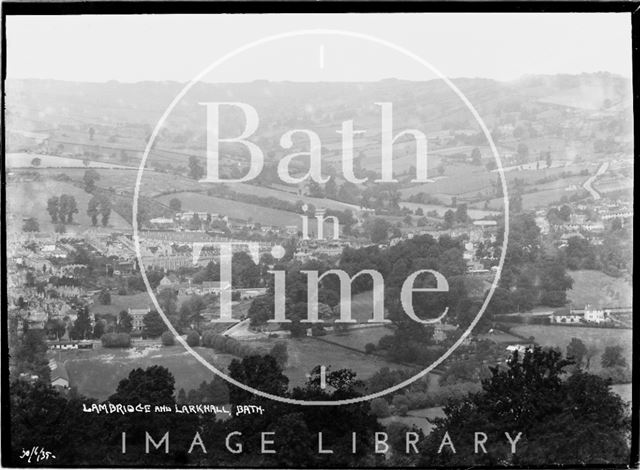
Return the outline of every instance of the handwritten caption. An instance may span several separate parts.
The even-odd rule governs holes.
[[[38,446],[34,446],[29,449],[22,449],[19,457],[22,461],[26,459],[27,463],[36,463],[44,461],[48,461],[50,459],[56,459],[56,457],[53,453],[42,448]]]
[[[208,404],[181,404],[161,405],[139,404],[116,404],[108,403],[87,405],[83,402],[83,412],[87,413],[104,414],[156,413],[200,414],[223,414],[230,415],[264,414],[264,410],[262,406],[250,405],[237,405],[233,407],[225,405],[221,406]]]

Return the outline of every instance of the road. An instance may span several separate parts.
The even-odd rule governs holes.
[[[609,166],[609,162],[604,162],[599,168],[595,174],[587,179],[583,184],[584,189],[588,191],[596,201],[597,200],[601,199],[601,195],[593,188],[592,184],[599,176],[603,174],[607,171]]]

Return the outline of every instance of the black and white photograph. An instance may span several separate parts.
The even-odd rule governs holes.
[[[638,468],[638,440],[633,381],[634,61],[637,4],[576,5],[571,11],[532,7],[482,11],[482,3],[428,12],[429,3],[372,6],[308,3],[318,11],[295,4],[170,4],[90,1],[78,3],[3,3],[3,170],[2,467],[221,468]]]

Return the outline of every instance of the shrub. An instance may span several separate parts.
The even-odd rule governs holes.
[[[107,333],[101,336],[101,340],[103,347],[108,348],[129,348],[131,345],[131,338],[129,334],[125,333]]]
[[[384,418],[390,416],[390,410],[388,402],[383,398],[377,398],[372,400],[370,405],[372,414],[379,418]]]
[[[199,346],[200,342],[200,336],[196,331],[192,331],[188,333],[186,340],[187,344],[192,347]]]
[[[376,348],[375,344],[371,343],[367,343],[365,346],[365,351],[368,355],[369,354],[373,353],[376,349]]]
[[[409,401],[407,397],[403,395],[395,395],[392,400],[392,404],[395,409],[396,413],[401,416],[405,416],[407,414],[409,407]]]
[[[254,350],[252,347],[237,340],[214,332],[211,330],[207,330],[203,333],[201,342],[202,346],[212,348],[218,351],[234,355],[239,357],[243,357],[254,354],[258,354],[258,350]]]
[[[175,339],[173,334],[169,331],[166,331],[162,333],[161,337],[161,341],[164,346],[173,346],[175,343]]]

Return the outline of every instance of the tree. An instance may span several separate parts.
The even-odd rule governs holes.
[[[264,325],[269,319],[273,318],[274,312],[274,307],[273,296],[269,295],[255,297],[252,301],[247,314],[250,319],[250,324],[254,327]]]
[[[25,220],[22,228],[23,232],[38,232],[40,231],[38,220],[32,217]]]
[[[322,188],[319,183],[318,184],[315,180],[311,180],[308,185],[308,190],[311,197],[323,198],[324,196],[324,192]]]
[[[103,227],[107,227],[111,211],[111,202],[108,198],[103,196],[100,200],[100,208],[101,220]]]
[[[628,436],[630,431],[630,422],[623,400],[611,391],[607,382],[601,378],[579,371],[563,381],[564,370],[571,362],[563,359],[559,352],[536,347],[520,356],[516,351],[505,367],[491,368],[491,378],[482,381],[482,392],[469,395],[458,402],[451,402],[444,408],[445,418],[437,423],[435,429],[419,446],[418,466],[482,466],[513,465],[520,466],[575,465],[584,462],[626,462],[629,458]],[[492,443],[490,453],[474,452],[474,433],[481,429],[487,434],[487,442]],[[511,445],[503,438],[508,431],[513,439],[521,431],[527,442],[519,441],[515,455],[511,450]],[[447,445],[439,452],[446,431],[455,444],[456,454]]]
[[[88,203],[87,213],[91,218],[93,226],[97,226],[98,222],[98,216],[101,215],[101,221],[102,225],[106,227],[108,223],[111,212],[112,206],[110,199],[105,196],[101,195],[95,195],[90,199]]]
[[[269,355],[264,356],[252,355],[244,358],[240,361],[234,358],[228,367],[229,375],[234,379],[243,384],[270,394],[282,396],[287,390],[289,380],[286,376],[282,374],[282,370],[274,357]],[[230,399],[232,404],[247,403],[255,397],[246,390],[233,386],[230,389]]]
[[[457,206],[455,216],[456,220],[461,223],[466,223],[468,220],[467,205],[465,204],[461,204]]]
[[[121,310],[118,316],[117,332],[130,333],[133,327],[132,318],[130,314],[125,310]]]
[[[476,147],[474,147],[471,153],[471,160],[474,165],[480,165],[482,164],[481,159],[481,155],[480,150]]]
[[[88,131],[89,136],[89,140],[92,141],[94,140],[95,133],[95,129],[92,127],[90,127]]]
[[[172,198],[169,202],[169,206],[172,210],[176,212],[180,212],[182,208],[182,203],[180,199],[176,198]]]
[[[96,181],[100,179],[100,176],[97,171],[93,169],[90,169],[85,171],[83,178],[83,180],[85,187],[85,191],[91,193],[94,191]]]
[[[41,158],[37,157],[36,157],[31,160],[31,165],[35,167],[36,167],[40,166],[42,161]]]
[[[324,189],[325,197],[332,199],[335,199],[337,195],[338,189],[337,191],[337,186],[334,177],[330,177],[330,178],[325,185]]]
[[[59,197],[53,196],[47,200],[47,211],[51,217],[51,221],[55,224],[58,222],[59,210],[60,210],[59,203]]]
[[[195,213],[194,213],[189,223],[189,229],[192,230],[201,230],[202,228],[202,222],[199,216],[199,214]]]
[[[380,218],[375,218],[370,224],[368,220],[366,224],[369,230],[371,242],[378,244],[386,242],[388,238],[388,232],[390,228],[390,224],[387,220]]]
[[[157,300],[165,315],[170,316],[177,314],[177,293],[174,289],[166,288],[160,291],[156,296]]]
[[[200,335],[195,331],[190,331],[187,336],[186,341],[189,346],[194,347],[199,346],[200,344]]]
[[[59,340],[63,337],[66,331],[66,327],[65,322],[61,319],[49,319],[45,325],[45,330],[48,336],[53,338]]]
[[[562,221],[568,222],[572,213],[571,207],[565,204],[565,205],[561,206],[558,212],[558,215]]]
[[[455,213],[450,209],[445,212],[444,216],[444,220],[445,226],[449,228],[453,226],[455,219]]]
[[[269,354],[275,358],[278,365],[281,369],[285,368],[288,361],[287,343],[283,342],[277,342],[272,348]]]
[[[93,196],[88,203],[87,214],[91,219],[93,226],[97,226],[98,222],[99,208],[99,199],[97,196]]]
[[[101,305],[110,305],[111,303],[111,296],[110,292],[106,289],[102,289],[98,295],[98,301],[99,301]]]
[[[91,336],[93,328],[92,327],[91,319],[90,319],[88,306],[85,305],[79,308],[77,313],[77,317],[70,332],[71,339],[87,339]]]
[[[161,341],[163,345],[164,346],[172,346],[175,344],[175,340],[174,336],[172,332],[167,330],[168,331],[164,331],[161,335]]]
[[[358,202],[359,191],[357,186],[353,182],[345,181],[340,187],[338,191],[337,198],[338,200],[349,203],[354,204]]]
[[[199,180],[203,177],[205,173],[203,168],[200,164],[196,156],[191,156],[188,163],[189,169],[189,176],[195,180]]]
[[[108,400],[113,403],[136,403],[156,405],[161,404],[170,404],[174,402],[174,396],[175,379],[167,368],[155,365],[144,370],[140,368],[135,369],[130,372],[127,378],[120,381],[115,393]]]
[[[17,366],[17,372],[25,372],[37,375],[46,384],[49,380],[49,371],[48,362],[46,357],[47,345],[44,330],[28,329],[23,335],[16,348],[15,352],[12,356]]]
[[[376,417],[381,418],[385,418],[391,415],[389,405],[386,399],[382,398],[376,398],[371,401],[371,411]]]
[[[584,343],[580,339],[576,338],[572,338],[567,348],[567,352],[566,354],[567,358],[573,360],[578,367],[581,367],[583,364],[587,353],[587,349]]]
[[[72,195],[62,194],[59,200],[59,217],[62,223],[73,223],[73,215],[79,212],[77,206],[76,198]]]
[[[623,354],[623,348],[620,346],[607,346],[604,351],[601,358],[601,364],[603,368],[618,367],[616,366],[625,367],[627,366],[626,360]]]
[[[100,339],[103,335],[105,331],[106,327],[106,323],[104,320],[100,320],[95,322],[93,330],[93,338],[96,339]]]
[[[143,318],[143,335],[149,337],[156,338],[160,336],[163,332],[167,330],[167,327],[159,313],[155,310],[151,310],[150,312],[146,314]]]
[[[108,348],[129,348],[131,345],[131,339],[129,334],[125,333],[107,333],[102,335],[101,340],[103,347]]]

